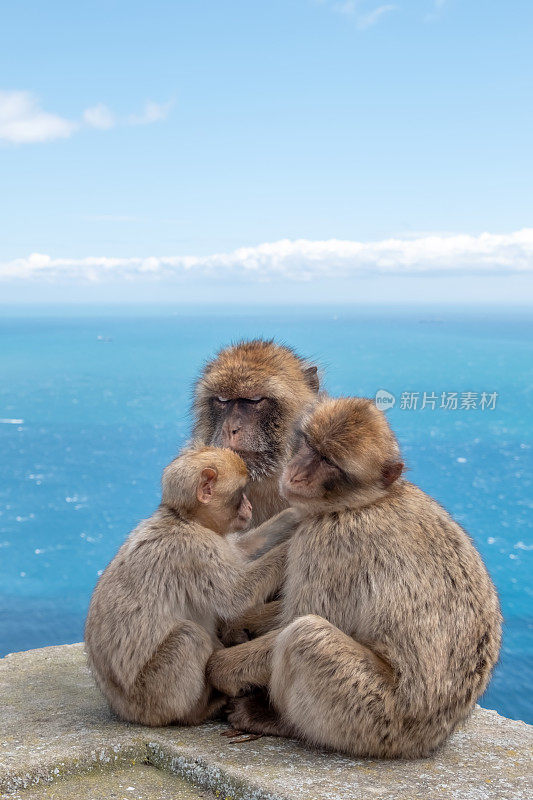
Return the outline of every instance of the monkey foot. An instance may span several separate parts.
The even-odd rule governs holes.
[[[269,703],[265,693],[256,693],[237,698],[232,702],[228,715],[228,720],[235,729],[250,734],[256,734],[258,739],[260,735],[268,735],[285,736],[290,735],[277,713]]]
[[[262,738],[263,734],[247,734],[241,731],[238,737],[230,739],[230,744],[238,744],[256,740]]]
[[[244,731],[233,728],[229,728],[229,729],[220,733],[220,735],[229,738],[231,744],[240,743],[251,741],[262,738],[262,734],[249,734]]]

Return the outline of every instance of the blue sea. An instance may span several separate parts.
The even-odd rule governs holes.
[[[533,608],[532,569],[533,320],[528,311],[483,309],[359,308],[206,309],[170,307],[82,307],[0,308],[0,655],[13,651],[81,640],[90,595],[99,575],[129,531],[158,505],[160,473],[189,435],[191,386],[201,364],[221,346],[243,337],[275,337],[318,361],[323,370],[329,392],[370,396],[383,389],[396,397],[388,414],[402,446],[411,479],[440,501],[473,536],[499,591],[506,624],[501,660],[482,704],[510,717],[533,723]]]

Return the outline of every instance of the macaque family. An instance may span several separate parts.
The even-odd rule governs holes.
[[[218,621],[228,621],[266,599],[282,578],[287,546],[279,544],[254,561],[249,558],[252,541],[263,548],[284,539],[294,522],[294,512],[288,509],[256,530],[252,539],[248,536],[243,549],[226,534],[246,528],[253,512],[244,490],[248,480],[246,465],[237,454],[227,449],[203,447],[186,450],[164,470],[162,482],[162,503],[155,513],[134,530],[102,575],[92,597],[85,632],[85,642],[90,665],[97,682],[112,708],[124,719],[149,725],[163,725],[175,722],[197,724],[217,713],[226,699],[206,684],[205,666],[213,650],[222,646],[216,635]]]
[[[257,339],[228,347],[205,367],[195,389],[193,444],[164,471],[162,502],[155,514],[136,528],[105,571],[95,589],[86,626],[87,651],[95,679],[114,710],[125,719],[150,725],[199,723],[222,712],[232,698],[228,718],[235,729],[256,734],[282,735],[356,756],[413,758],[431,754],[469,713],[487,685],[501,646],[501,617],[497,595],[481,559],[467,534],[434,499],[406,480],[398,443],[382,412],[369,400],[357,397],[334,399],[319,395],[317,368],[286,347]],[[256,528],[243,533],[253,515]]]
[[[481,559],[466,533],[435,500],[401,477],[403,468],[398,445],[383,414],[370,400],[360,398],[321,399],[296,432],[293,452],[280,482],[287,501],[298,507],[304,516],[290,541],[282,600],[246,617],[238,623],[264,635],[234,647],[214,652],[208,663],[208,677],[213,686],[233,696],[253,686],[268,688],[269,700],[263,693],[237,698],[228,719],[239,730],[290,736],[356,756],[413,758],[430,754],[468,714],[487,685],[500,649],[501,619],[497,595]]]

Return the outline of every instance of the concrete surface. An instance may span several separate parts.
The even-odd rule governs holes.
[[[9,795],[9,800],[70,800],[74,798],[78,800],[151,800],[155,798],[159,800],[215,800],[215,796],[212,792],[199,789],[180,776],[160,770],[150,765],[142,764],[134,766],[123,767],[110,771],[100,771],[68,776],[63,779],[21,790]]]
[[[126,724],[113,717],[94,685],[86,664],[82,645],[69,645],[13,654],[0,661],[0,797],[93,800],[133,797],[145,800],[190,799],[202,797],[237,800],[367,800],[533,800],[532,758],[533,726],[500,717],[496,712],[477,709],[466,725],[433,758],[415,761],[384,761],[358,760],[308,748],[289,740],[268,737],[235,745],[219,735],[227,726],[212,723],[193,728],[172,727],[155,729]]]

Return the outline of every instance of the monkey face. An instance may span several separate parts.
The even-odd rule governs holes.
[[[279,434],[282,418],[280,407],[274,399],[264,396],[230,398],[218,395],[210,399],[210,410],[213,433],[211,443],[216,446],[229,448],[240,455],[247,467],[252,480],[268,474],[274,470],[281,456]]]
[[[382,412],[378,410],[372,402],[363,398],[322,398],[303,421],[301,430],[296,432],[292,448],[292,456],[283,473],[280,486],[283,496],[292,504],[312,505],[315,511],[320,507],[326,510],[345,507],[360,507],[384,495],[401,475],[404,466],[399,457],[399,449],[395,438]]]
[[[237,508],[236,514],[230,528],[232,532],[245,530],[250,524],[252,516],[252,505],[244,492],[243,492]]]
[[[346,484],[348,478],[337,465],[310,445],[304,434],[300,433],[298,437],[297,445],[292,457],[285,468],[280,481],[280,490],[283,496],[292,504],[304,503],[310,500],[321,500],[333,495]]]
[[[319,387],[317,368],[309,365],[289,348],[267,340],[252,340],[238,343],[220,351],[215,359],[206,365],[196,385],[194,403],[195,421],[194,436],[208,445],[230,448],[240,455],[246,464],[252,481],[257,482],[276,473],[286,458],[288,438],[295,422],[304,408],[315,399]]]
[[[250,524],[252,516],[252,506],[245,493],[247,478],[231,469],[231,464],[221,464],[222,469],[205,468],[202,472],[197,490],[197,498],[199,505],[195,513],[195,518],[203,524],[222,535],[246,529]],[[238,459],[234,453],[229,453],[233,458]],[[229,452],[221,450],[221,454]]]
[[[252,516],[252,505],[245,493],[246,484],[240,481],[236,484],[234,476],[228,476],[221,480],[215,490],[214,501],[212,509],[218,519],[219,529],[224,533],[228,533],[245,530],[249,526]]]

